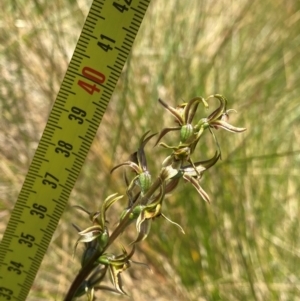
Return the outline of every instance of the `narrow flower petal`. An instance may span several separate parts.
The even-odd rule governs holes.
[[[77,205],[75,205],[72,207],[80,210],[88,214],[89,216],[91,213],[81,206]]]
[[[183,178],[192,184],[194,187],[198,192],[203,199],[205,201],[209,203],[210,203],[210,199],[208,195],[203,189],[200,185],[198,181],[193,177],[192,177],[187,174],[183,174]]]
[[[143,171],[146,171],[147,169],[147,163],[146,156],[144,150],[144,148],[147,143],[152,137],[156,135],[156,133],[153,134],[147,137],[147,136],[150,131],[147,131],[142,137],[140,140],[140,144],[137,153],[138,164]]]
[[[177,186],[179,182],[180,178],[179,176],[178,178],[174,178],[170,180],[166,186],[165,192],[166,194],[172,192]]]
[[[148,235],[150,231],[151,227],[152,220],[150,219],[143,221],[140,226],[140,230],[138,234],[138,236],[135,241],[132,242],[128,245],[131,245],[139,242],[145,239]]]
[[[176,146],[170,146],[163,142],[160,142],[159,145],[165,148],[175,150],[173,149],[177,149],[180,147]]]
[[[167,166],[162,169],[160,177],[161,177],[162,181],[165,181],[175,177],[178,173],[179,172],[178,169],[173,168],[173,167],[174,166],[171,165]]]
[[[100,212],[98,211],[94,212],[90,212],[88,211],[84,208],[80,206],[76,205],[74,206],[73,207],[82,211],[88,214],[89,216],[90,222],[91,220],[93,224],[99,224],[98,219],[97,219],[100,214]]]
[[[201,161],[195,162],[192,164],[184,166],[180,169],[181,172],[185,172],[183,173],[190,175],[188,176],[196,177],[197,175],[201,175],[203,172],[211,167],[216,164],[220,157],[220,152],[218,151],[216,151],[214,156],[210,159]]]
[[[133,169],[136,173],[138,173],[142,172],[141,168],[135,163],[131,161],[127,161],[122,163],[112,168],[113,169],[109,172],[111,173],[118,168],[122,166],[128,166]]]
[[[140,214],[137,219],[136,226],[137,232],[140,233],[141,231],[141,226],[146,219],[145,214],[145,209],[143,209],[143,210]]]
[[[168,128],[164,128],[160,133],[155,144],[155,147],[159,142],[168,132],[173,131],[178,131],[182,128],[180,127],[172,127]]]
[[[179,114],[179,110],[177,110],[174,108],[170,106],[163,101],[159,98],[158,100],[160,103],[162,105],[173,115],[180,125],[184,124],[184,121],[180,113]]]
[[[192,177],[196,177],[201,175],[206,169],[206,168],[202,166],[198,166],[198,168],[193,167],[192,165],[189,165],[181,168],[182,173],[185,173],[183,174],[188,175]]]
[[[123,197],[122,195],[118,196],[117,197],[118,193],[114,193],[109,196],[103,201],[102,210],[105,211],[114,203],[118,200],[122,198]]]
[[[167,159],[166,157],[162,163],[163,168],[164,167],[168,167],[166,166],[172,165],[173,161],[173,155],[168,156]]]
[[[156,135],[157,135],[157,133],[151,134],[151,135],[147,137],[147,136],[150,131],[148,131],[141,137],[140,142],[140,146],[139,148],[143,149],[150,139]]]
[[[119,269],[122,269],[123,272],[128,266],[126,265],[131,257],[132,257],[135,251],[135,247],[134,245],[130,253],[128,254],[124,246],[122,246],[122,254],[119,255],[109,259],[110,264],[117,266],[119,266]]]
[[[119,291],[114,288],[109,287],[104,285],[96,285],[94,288],[95,291],[99,290],[103,290],[115,293],[120,295],[124,295],[124,294],[119,292]]]
[[[192,123],[192,121],[197,110],[198,106],[198,105],[201,101],[207,109],[208,105],[204,98],[200,97],[194,97],[196,98],[192,98],[187,104],[184,110],[184,119],[186,124]]]
[[[89,227],[77,233],[82,236],[83,236],[82,240],[80,241],[86,242],[91,241],[96,238],[99,234],[103,232],[103,230],[100,225],[96,225]],[[83,240],[84,237],[85,240]]]
[[[162,213],[161,214],[163,218],[164,218],[171,223],[177,226],[184,235],[185,233],[185,232],[181,226],[177,223],[171,220]]]
[[[199,167],[197,166],[202,166],[206,168],[204,169],[209,169],[211,167],[216,164],[220,157],[220,152],[216,151],[214,156],[210,159],[196,162],[194,162],[194,166],[195,165],[197,169]]]
[[[212,122],[211,121],[210,126],[214,127],[219,128],[219,127],[224,129],[230,132],[234,132],[237,133],[246,131],[246,128],[243,128],[235,127],[223,120],[216,120]]]
[[[104,229],[106,221],[106,217],[105,219],[107,209],[114,203],[123,197],[122,195],[118,196],[117,197],[117,193],[116,193],[107,197],[102,203],[102,204],[100,212],[100,219],[99,223],[102,228]]]
[[[215,98],[219,100],[220,104],[220,106],[214,111],[209,115],[208,120],[210,121],[215,120],[222,116],[222,115],[226,110],[227,101],[226,98],[219,94],[215,94],[208,97],[207,100],[211,98]]]
[[[109,268],[111,279],[113,284],[115,288],[120,294],[127,295],[127,294],[123,289],[122,279],[121,278],[120,271],[117,269],[112,265],[110,265]]]
[[[81,235],[81,237],[79,237],[75,244],[73,254],[75,254],[77,247],[77,245],[81,242],[82,242],[86,243],[94,241],[97,237],[103,233],[103,232],[100,226],[99,225],[95,225],[95,226],[90,227],[82,231],[78,232],[79,235]]]

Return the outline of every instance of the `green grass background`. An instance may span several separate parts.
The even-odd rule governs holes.
[[[139,245],[134,259],[148,263],[154,273],[138,265],[124,273],[125,290],[131,295],[130,299],[105,293],[99,294],[99,300],[256,300],[300,300],[300,237],[299,233],[300,147],[300,2],[296,0],[220,0],[216,1],[204,0],[152,0],[128,60],[66,209],[27,300],[61,300],[80,266],[77,259],[71,258],[77,235],[70,223],[82,224],[86,221],[71,206],[75,204],[94,210],[99,207],[104,197],[113,192],[125,193],[121,172],[109,176],[109,170],[135,150],[140,136],[147,130],[158,131],[171,120],[157,101],[158,97],[173,105],[193,97],[221,93],[229,99],[229,107],[239,112],[231,115],[231,123],[248,129],[245,133],[235,135],[224,131],[217,131],[224,158],[204,176],[202,184],[213,200],[210,205],[205,204],[190,185],[184,183],[166,200],[165,213],[185,229],[187,235],[182,235],[177,228],[162,219],[156,220],[147,240]],[[2,0],[0,6],[0,236],[4,231],[38,143],[90,6],[92,0],[30,0]],[[149,164],[155,175],[166,152],[152,147],[151,142],[147,150]],[[213,155],[212,142],[208,135],[198,147],[199,160]],[[116,219],[123,204],[109,212]],[[130,238],[136,234],[132,227]]]

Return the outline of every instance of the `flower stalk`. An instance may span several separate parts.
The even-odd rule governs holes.
[[[108,218],[107,213],[109,208],[124,196],[115,193],[107,197],[102,203],[99,211],[91,212],[80,206],[73,206],[87,215],[91,225],[82,231],[78,226],[73,225],[78,232],[79,237],[74,247],[74,255],[79,243],[84,243],[84,249],[81,256],[81,269],[72,284],[64,300],[70,301],[85,295],[89,301],[95,299],[95,292],[100,290],[113,292],[123,295],[127,295],[123,287],[121,274],[131,267],[131,258],[135,251],[135,245],[146,239],[150,232],[151,225],[157,218],[162,217],[179,228],[180,232],[185,233],[181,226],[164,215],[164,208],[165,196],[176,189],[181,179],[191,184],[205,202],[209,203],[211,199],[200,184],[205,171],[214,166],[221,158],[221,150],[214,131],[218,129],[222,129],[235,133],[244,132],[245,128],[236,127],[228,123],[228,113],[233,110],[227,110],[227,99],[218,93],[205,98],[196,97],[175,107],[170,106],[160,99],[159,103],[175,118],[175,126],[164,128],[158,135],[155,145],[169,150],[169,155],[162,161],[160,173],[154,178],[147,164],[145,148],[147,144],[156,134],[150,134],[149,130],[141,138],[137,149],[128,160],[115,166],[110,172],[114,172],[121,167],[132,172],[130,178],[125,172],[125,195],[127,199],[127,205],[120,214],[119,223],[110,234],[107,226]],[[205,160],[194,160],[198,155],[197,147],[206,129],[212,135],[216,148],[212,157]],[[117,255],[109,250],[116,240],[127,228],[131,223],[135,223],[137,236],[127,247],[121,246],[121,254]],[[209,116],[201,118],[195,121],[200,105],[207,109],[211,98],[219,100],[219,105]],[[179,132],[179,136],[176,142],[170,145],[160,141],[170,132]],[[103,285],[102,282],[106,277],[108,273],[112,286]],[[128,248],[132,248],[130,252],[126,252]]]

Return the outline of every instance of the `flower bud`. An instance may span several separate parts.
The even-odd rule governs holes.
[[[109,238],[108,230],[105,228],[104,232],[100,235],[99,235],[97,239],[98,239],[99,244],[98,249],[101,251],[105,248],[108,242]]]
[[[145,193],[150,187],[152,182],[151,180],[151,176],[149,172],[147,171],[145,171],[140,174],[138,178],[139,178],[139,182],[141,189],[142,193]]]
[[[180,130],[180,138],[183,143],[187,141],[187,140],[193,136],[194,132],[193,126],[190,124],[185,124],[187,125],[183,125]]]

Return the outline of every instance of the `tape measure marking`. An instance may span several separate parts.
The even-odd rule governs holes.
[[[65,207],[76,180],[89,150],[126,60],[150,0],[130,0],[104,1],[94,0],[74,52],[48,120],[47,124],[31,164],[0,245],[0,301],[7,300],[25,300],[31,287],[42,260]]]

